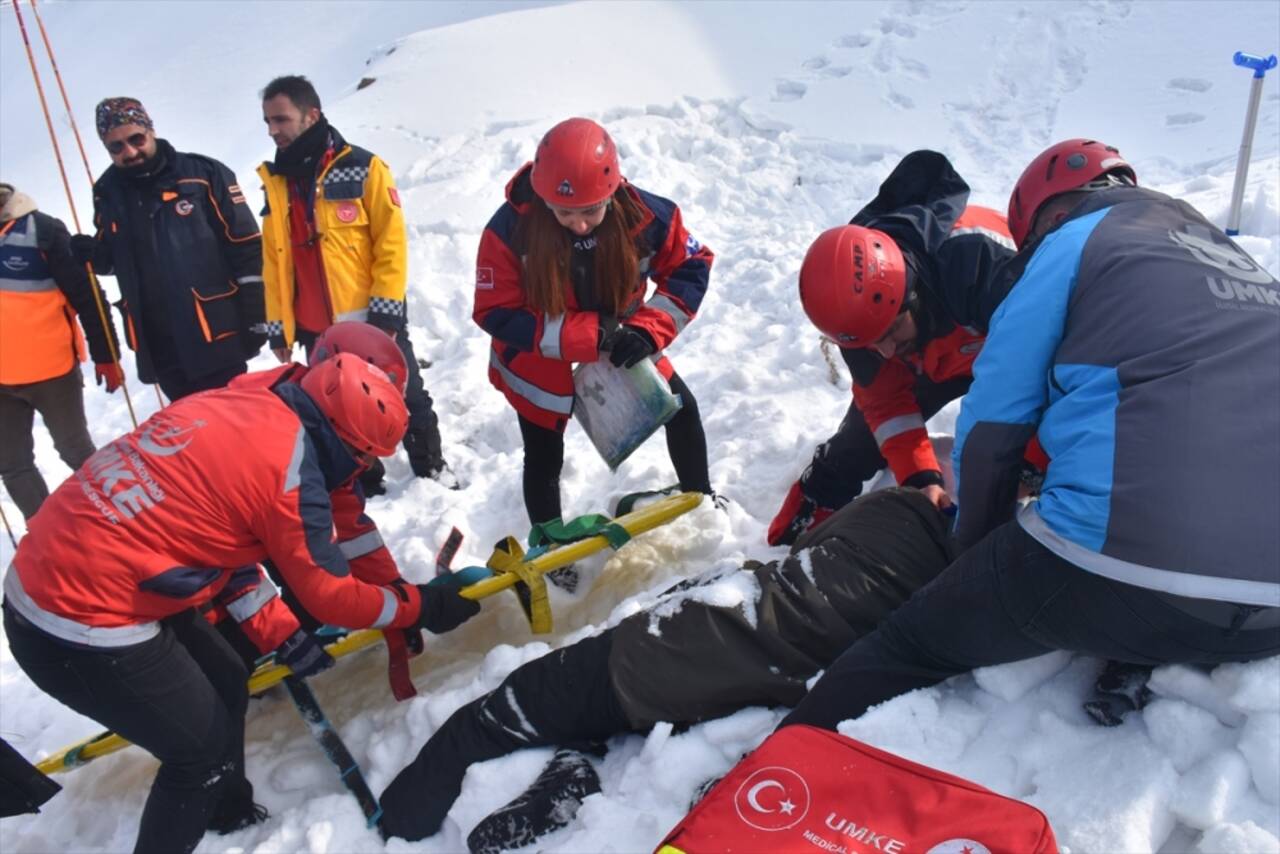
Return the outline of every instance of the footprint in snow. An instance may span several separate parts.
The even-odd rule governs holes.
[[[914,38],[917,34],[916,28],[907,22],[888,18],[881,20],[879,25],[882,33],[887,35],[891,34],[906,38]]]
[[[1194,124],[1204,121],[1205,116],[1201,114],[1192,112],[1180,113],[1166,116],[1166,126],[1182,126]]]
[[[816,56],[808,59],[802,63],[802,67],[808,70],[818,71],[825,68],[830,65],[830,60],[824,56]]]
[[[1168,81],[1167,87],[1171,89],[1175,89],[1193,92],[1206,92],[1213,86],[1211,81],[1199,78],[1174,78]]]
[[[872,35],[865,33],[856,33],[842,36],[835,43],[837,47],[844,48],[861,48],[870,45],[874,39]]]
[[[798,100],[806,94],[808,87],[804,84],[796,81],[786,80],[782,80],[776,83],[774,93],[772,100],[776,102],[785,102]]]

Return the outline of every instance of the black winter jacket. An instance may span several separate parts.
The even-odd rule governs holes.
[[[129,345],[137,352],[138,373],[143,382],[154,382],[164,362],[175,358],[186,378],[193,379],[242,363],[257,353],[266,338],[260,231],[233,173],[220,162],[201,155],[175,151],[167,141],[159,140],[157,159],[163,162],[154,174],[142,179],[112,165],[95,183],[94,196],[98,243],[93,265],[98,273],[116,275],[122,297],[118,305],[124,318]]]

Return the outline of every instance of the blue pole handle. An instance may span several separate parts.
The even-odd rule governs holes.
[[[1277,66],[1277,56],[1273,54],[1265,58],[1237,51],[1234,55],[1233,60],[1235,65],[1242,67],[1253,69],[1255,78],[1262,78],[1267,71]]]

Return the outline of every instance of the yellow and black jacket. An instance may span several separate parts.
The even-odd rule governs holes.
[[[331,129],[334,157],[315,177],[313,215],[328,292],[331,321],[362,320],[386,329],[399,329],[405,322],[407,267],[407,239],[403,214],[391,171],[385,162],[367,150],[347,144],[335,129]],[[263,162],[257,170],[263,182],[267,205],[262,212],[267,323],[271,347],[291,346],[296,336],[294,266],[289,224],[288,177],[276,173],[271,163]]]

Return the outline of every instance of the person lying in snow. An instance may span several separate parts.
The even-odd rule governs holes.
[[[687,725],[722,716],[750,706],[794,706],[805,694],[807,681],[931,580],[956,556],[947,536],[948,519],[918,489],[896,488],[863,496],[799,538],[786,559],[717,572],[675,585],[652,607],[603,632],[517,668],[495,690],[455,711],[381,796],[384,835],[416,840],[437,833],[459,792],[468,766],[530,747],[585,748],[617,734],[648,731],[659,720]],[[527,794],[482,822],[467,838],[473,851],[494,851],[524,845],[573,819],[580,799],[600,788],[593,768],[579,751],[561,751]],[[710,584],[733,584],[751,592],[741,607],[721,607],[699,600],[699,590]]]

